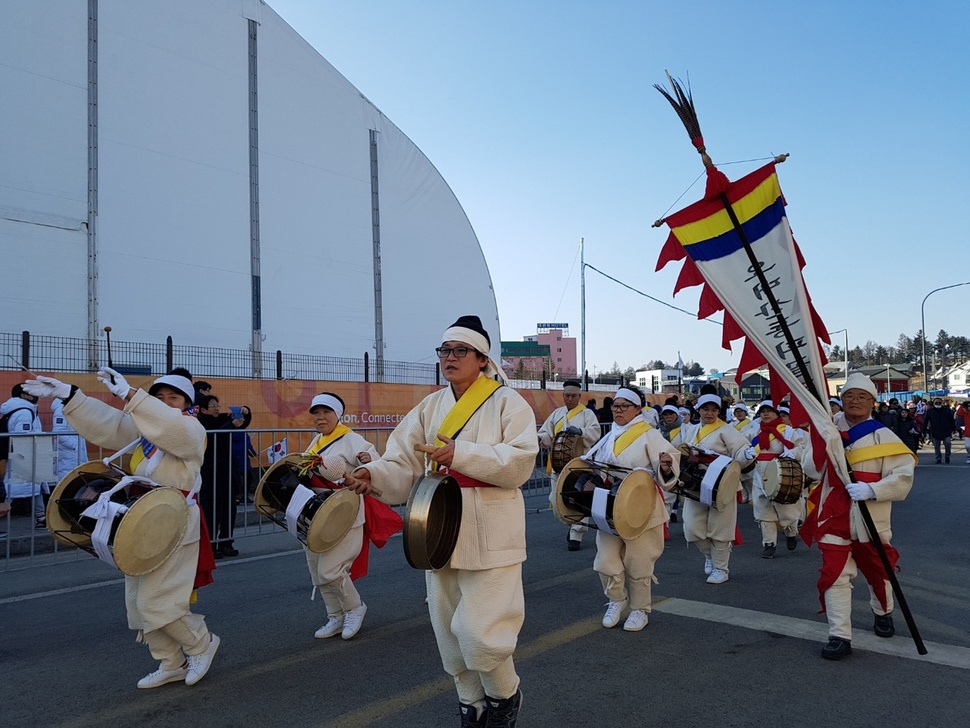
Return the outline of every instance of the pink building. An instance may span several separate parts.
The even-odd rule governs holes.
[[[553,371],[559,374],[561,378],[576,377],[578,373],[577,350],[577,342],[575,338],[568,336],[568,324],[541,324],[537,325],[537,335],[524,337],[524,341],[533,341],[541,345],[549,345],[550,359]]]

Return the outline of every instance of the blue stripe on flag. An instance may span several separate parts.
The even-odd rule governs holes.
[[[709,261],[728,256],[742,249],[741,239],[736,230],[732,229],[727,232],[701,242],[685,246],[685,250],[694,261]],[[777,226],[785,215],[783,199],[779,196],[774,202],[741,226],[749,243],[753,244]]]

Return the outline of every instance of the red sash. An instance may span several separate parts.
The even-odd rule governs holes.
[[[197,503],[197,496],[194,496],[199,510],[200,522],[200,536],[196,575],[194,580],[193,589],[197,589],[214,582],[213,571],[217,569],[205,515],[200,504]],[[180,490],[187,497],[189,492]]]
[[[500,487],[493,484],[481,481],[461,473],[452,469],[448,469],[447,474],[454,478],[458,483],[461,488],[490,487]]]
[[[391,536],[403,529],[403,521],[399,514],[384,503],[371,496],[364,496],[363,501],[365,520],[363,531],[363,542],[360,552],[351,565],[350,576],[353,581],[367,575],[369,560],[369,546],[372,542],[376,548],[382,548]]]

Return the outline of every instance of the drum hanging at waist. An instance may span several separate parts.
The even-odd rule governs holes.
[[[556,473],[560,473],[570,461],[583,455],[585,451],[582,434],[572,433],[561,431],[556,435],[551,448],[550,455],[550,459],[552,471]]]
[[[74,469],[59,482],[52,493],[46,510],[47,528],[58,543],[78,547],[115,566],[128,576],[142,576],[155,570],[168,559],[181,542],[187,528],[189,506],[183,493],[177,488],[161,485],[146,478],[130,476],[99,461],[90,461]]]
[[[360,496],[348,490],[317,487],[311,475],[305,475],[300,472],[301,455],[293,454],[281,459],[268,469],[257,486],[254,498],[254,509],[291,533],[313,553],[323,553],[337,545],[351,529],[359,514]]]
[[[708,462],[695,450],[684,445],[680,448],[682,453],[680,472],[680,484],[676,491],[689,499],[697,501],[721,511],[726,510],[735,499],[740,483],[741,469],[739,464],[728,456],[718,455]]]
[[[645,531],[656,506],[658,489],[652,476],[644,470],[626,470],[576,458],[568,463],[560,474],[553,503],[555,513],[558,519],[566,525],[573,525],[588,517],[590,527],[616,535],[625,540],[633,540]]]
[[[765,493],[770,500],[780,504],[793,504],[799,501],[802,491],[805,486],[805,480],[801,464],[798,460],[778,457],[763,463],[761,467],[763,485]]]

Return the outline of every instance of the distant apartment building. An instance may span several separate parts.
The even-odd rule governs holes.
[[[524,375],[530,378],[538,378],[544,370],[548,379],[561,379],[577,377],[578,366],[577,359],[577,340],[568,335],[568,323],[540,323],[536,325],[537,334],[524,337],[521,342],[505,341],[501,343],[503,366],[506,374],[514,378]]]
[[[642,370],[635,373],[635,385],[646,394],[674,393],[680,391],[683,382],[682,369],[656,369],[654,370]]]

